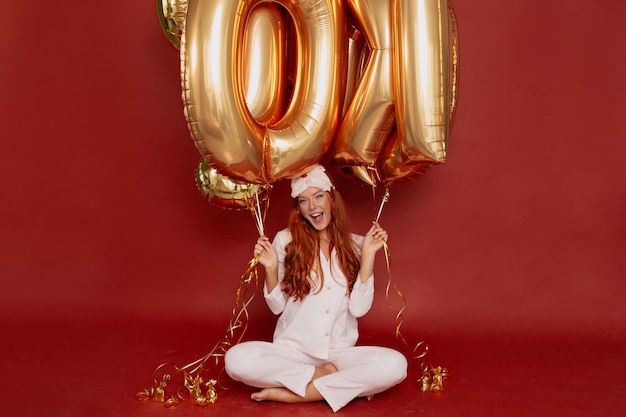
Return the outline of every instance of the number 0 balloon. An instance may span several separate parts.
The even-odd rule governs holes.
[[[281,118],[272,124],[265,125],[254,117],[246,102],[243,74],[252,63],[244,60],[243,46],[251,14],[266,0],[189,0],[185,29],[181,43],[181,59],[184,103],[189,129],[202,156],[222,174],[249,183],[264,184],[296,175],[320,159],[329,148],[338,124],[340,107],[343,99],[343,75],[344,17],[340,0],[292,1],[276,2],[284,7],[293,20],[295,30],[294,47],[296,51],[296,73],[291,101]],[[281,80],[275,79],[281,71],[267,71],[268,79],[258,81],[271,85],[281,85]],[[267,64],[283,70],[282,53],[271,54],[275,61]],[[276,44],[272,33],[254,43],[258,45]],[[277,22],[274,31],[279,32],[280,28]],[[248,77],[248,89],[253,88]],[[275,22],[282,20],[277,15]]]

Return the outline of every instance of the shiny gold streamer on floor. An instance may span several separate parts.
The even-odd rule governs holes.
[[[423,392],[439,392],[443,391],[444,380],[448,377],[448,370],[440,366],[435,367],[422,361],[429,351],[428,345],[423,341],[419,342],[411,349],[401,330],[404,320],[403,314],[407,306],[406,298],[403,293],[397,286],[393,280],[391,275],[389,245],[386,241],[384,244],[384,251],[388,276],[388,279],[385,291],[385,296],[388,306],[395,314],[395,333],[396,337],[402,344],[407,353],[408,351],[414,360],[420,360],[419,364],[422,374],[417,382]],[[386,187],[375,221],[379,221],[384,205],[389,202],[390,196],[389,189]],[[394,306],[390,299],[390,293],[392,289],[401,301],[400,307]]]
[[[164,403],[164,407],[171,407],[187,399],[193,399],[195,405],[202,406],[215,403],[218,397],[216,388],[218,384],[223,387],[218,381],[224,370],[223,366],[218,370],[219,365],[229,348],[241,341],[247,330],[249,316],[248,305],[252,302],[258,288],[259,281],[257,268],[258,256],[249,261],[245,272],[241,275],[229,324],[226,332],[209,353],[181,367],[166,363],[159,365],[153,373],[153,386],[136,393],[136,399],[141,400],[151,400]],[[264,224],[265,216],[269,207],[269,196],[265,196],[263,209],[257,193],[253,198],[246,199],[246,204],[254,218],[259,235],[264,236]],[[181,383],[173,382],[173,376],[182,377],[182,385],[186,390],[181,387]],[[205,379],[211,372],[215,378]],[[173,392],[167,387],[178,386]]]

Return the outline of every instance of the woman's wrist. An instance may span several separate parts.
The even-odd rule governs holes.
[[[264,266],[266,274],[269,275],[269,274],[278,276],[278,265],[267,265],[265,266]]]

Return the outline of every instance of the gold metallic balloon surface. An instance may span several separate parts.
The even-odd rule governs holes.
[[[341,117],[343,118],[353,99],[360,79],[369,58],[370,50],[361,31],[357,28],[353,22],[349,22],[348,26],[346,30],[347,45],[346,77],[344,98]]]
[[[280,119],[284,114],[287,97],[287,64],[286,60],[287,34],[285,10],[277,5],[269,2],[260,4],[251,11],[244,36],[243,63],[243,88],[245,92],[246,103],[252,117],[258,122],[265,126],[272,125]]]
[[[448,132],[450,97],[450,58],[449,54],[450,36],[447,1],[437,0],[395,0],[392,24],[394,28],[395,43],[400,46],[394,49],[394,76],[397,126],[399,139],[403,146],[403,156],[408,163],[426,158],[436,162],[445,162]]]
[[[409,49],[415,53],[416,63],[421,68],[412,72],[399,65],[398,70],[408,74],[396,74],[394,78],[398,86],[396,90],[399,96],[396,110],[397,118],[397,130],[386,144],[379,158],[377,169],[380,180],[386,187],[408,183],[420,178],[429,167],[445,161],[447,150],[447,142],[454,118],[458,91],[458,29],[453,8],[447,1],[422,0],[408,3],[415,8],[408,12],[396,13],[396,17],[403,13],[421,16],[422,20],[412,21],[408,19],[400,26],[405,28],[416,23],[424,27],[416,39],[422,43]],[[397,53],[396,62],[405,59],[401,53]],[[409,96],[410,91],[415,91],[415,95]]]
[[[360,79],[350,105],[342,121],[333,146],[332,162],[344,172],[350,174],[357,180],[372,185],[381,182],[386,186],[402,184],[415,180],[431,166],[445,161],[449,134],[455,111],[458,77],[458,31],[452,7],[446,0],[347,0],[355,20],[356,27],[364,33],[371,52],[365,68],[357,74],[349,74]]]
[[[157,13],[160,24],[165,36],[176,49],[180,49],[180,41],[184,27],[188,0],[156,0]]]
[[[199,151],[209,165],[231,179],[248,184],[267,184],[297,175],[322,158],[329,160],[343,173],[367,184],[399,185],[418,179],[429,167],[446,161],[447,143],[454,118],[458,88],[458,29],[453,9],[448,0],[276,0],[162,0],[157,2],[160,20],[166,34],[180,34],[181,72],[184,107],[189,129]]]
[[[220,174],[203,160],[199,161],[196,171],[196,185],[203,196],[211,203],[219,207],[229,209],[248,209],[251,203],[255,203],[255,193],[264,198],[268,190],[266,186],[260,185],[240,183]]]
[[[265,1],[261,0],[244,1],[240,0],[189,0],[185,30],[181,44],[181,63],[183,98],[189,129],[199,151],[211,166],[228,177],[248,183],[267,184],[280,179],[295,176],[322,158],[330,146],[337,128],[344,87],[344,15],[340,0],[307,0],[299,2],[283,1],[279,2],[294,20],[295,38],[291,40],[297,53],[294,92],[283,116],[271,126],[265,126],[254,118],[246,104],[243,76],[245,67],[250,67],[250,62],[244,62],[243,46],[248,20],[255,6]]]
[[[365,166],[373,166],[394,124],[395,119],[392,90],[392,70],[391,63],[392,51],[391,15],[390,0],[348,0],[357,24],[363,33],[371,52],[350,105],[342,121],[333,146],[333,162],[340,166],[360,165]]]
[[[406,163],[402,153],[403,148],[396,129],[392,134],[383,149],[377,170],[377,179],[386,187],[395,186],[409,183],[414,181],[423,175],[426,170],[436,164],[436,163],[424,156],[421,160],[413,159],[410,164]]]

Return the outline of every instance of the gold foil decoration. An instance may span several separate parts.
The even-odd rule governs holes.
[[[164,374],[161,380],[154,379],[154,385],[149,389],[145,389],[141,391],[136,394],[136,399],[144,401],[145,400],[151,399],[156,402],[165,402],[165,390],[167,383],[172,377],[168,374]]]
[[[423,372],[421,377],[417,380],[420,384],[422,392],[440,392],[444,390],[443,386],[444,380],[448,377],[448,373],[447,369],[440,366],[434,367],[427,365],[422,364],[422,368]]]
[[[153,401],[160,402],[164,402],[165,400],[165,390],[164,392],[165,385],[160,385],[158,386],[157,386],[154,393],[152,397]]]
[[[216,380],[210,380],[205,383],[201,375],[199,374],[192,375],[185,373],[185,379],[184,383],[189,392],[191,398],[195,399],[195,405],[203,406],[215,403],[217,399],[217,393],[215,389]],[[204,393],[202,388],[203,384],[206,387],[206,391]]]

